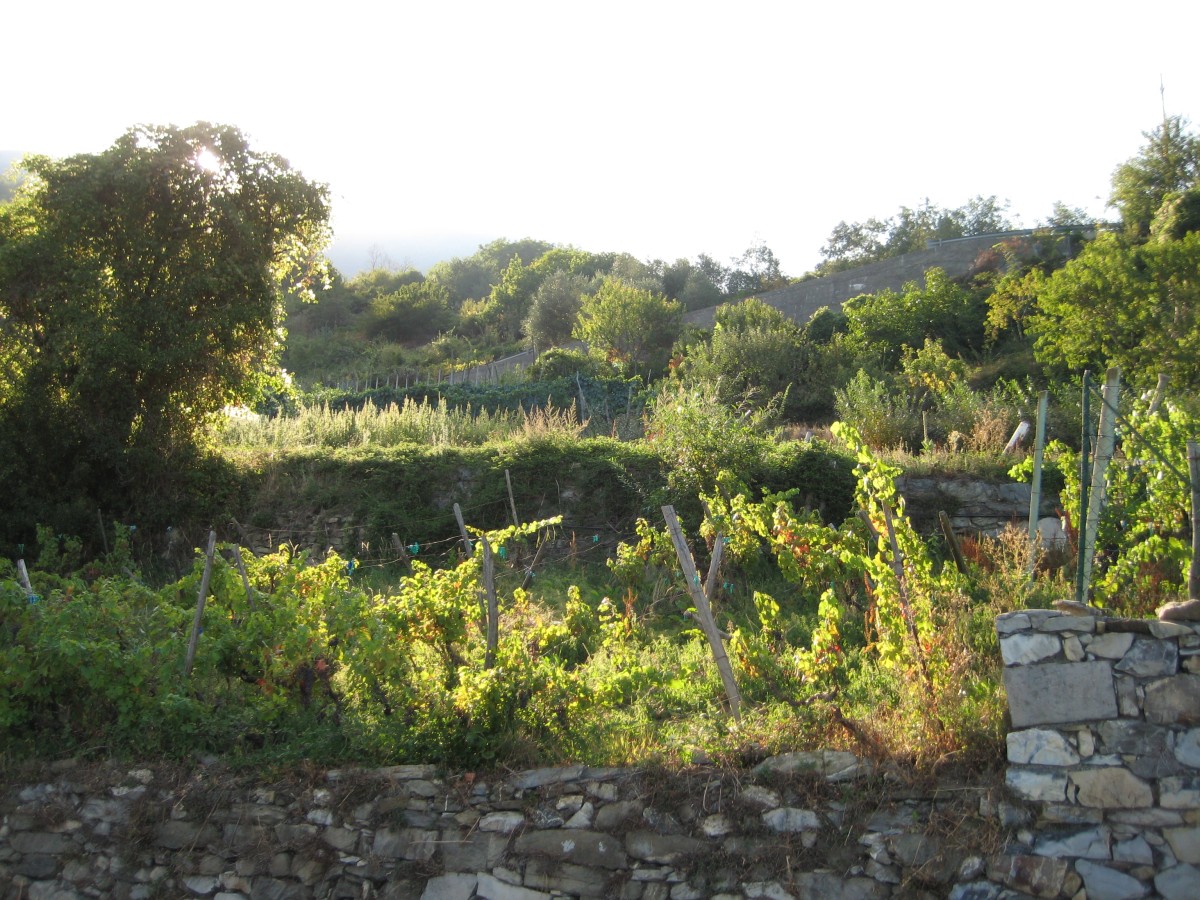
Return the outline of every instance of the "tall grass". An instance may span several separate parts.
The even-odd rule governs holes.
[[[559,435],[573,438],[581,433],[586,423],[580,423],[574,406],[564,409],[551,406],[530,411],[490,411],[468,407],[450,407],[443,398],[437,402],[415,401],[410,398],[399,405],[393,403],[381,408],[368,401],[361,409],[331,409],[328,405],[304,406],[295,415],[274,417],[256,416],[228,416],[219,440],[227,448],[250,449],[347,448],[371,446],[383,447],[410,444],[439,447],[478,446],[504,440]]]

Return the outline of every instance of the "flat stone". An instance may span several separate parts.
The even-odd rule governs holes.
[[[804,831],[817,830],[821,829],[821,822],[816,813],[810,810],[786,807],[782,807],[762,813],[762,818],[767,827],[778,833],[791,833]]]
[[[627,801],[618,801],[606,804],[597,811],[594,820],[594,828],[599,831],[608,831],[629,820],[640,817],[645,807],[643,802],[639,800],[629,800]]]
[[[519,854],[538,855],[586,866],[610,869],[624,868],[626,864],[626,855],[620,840],[609,834],[585,830],[549,830],[527,832],[519,836],[514,843],[514,850]]]
[[[434,765],[418,764],[420,765],[399,765],[382,767],[370,771],[373,775],[395,782],[415,780],[435,780],[438,771]],[[341,774],[335,770],[328,773],[327,778],[332,781],[338,780],[337,776]]]
[[[1062,803],[1066,802],[1068,779],[1065,772],[1048,772],[1010,767],[1006,773],[1006,783],[1009,789],[1022,798],[1030,801]]]
[[[1118,713],[1111,668],[1108,662],[1092,661],[1075,663],[1052,663],[1037,665],[1005,667],[1003,675],[1013,727],[1018,728],[1042,724],[1073,723],[1114,718]]]
[[[1150,784],[1121,767],[1097,766],[1069,773],[1070,785],[1068,796],[1076,802],[1086,807],[1125,809],[1154,806],[1153,793]]]
[[[1150,621],[1149,626],[1150,632],[1153,637],[1160,639],[1172,639],[1193,637],[1196,633],[1192,627],[1179,623],[1167,621]]]
[[[1148,894],[1150,889],[1141,882],[1129,875],[1106,866],[1080,859],[1076,864],[1076,870],[1082,878],[1087,892],[1088,900],[1135,900]]]
[[[1159,782],[1160,806],[1164,809],[1186,810],[1191,809],[1200,809],[1200,776],[1193,775],[1165,777]]]
[[[595,806],[590,802],[585,802],[564,824],[563,828],[570,829],[586,829],[592,827],[595,813]]]
[[[1193,825],[1188,827],[1170,828],[1164,828],[1162,833],[1178,861],[1191,865],[1200,865],[1200,827]]]
[[[721,814],[714,814],[704,818],[700,824],[701,831],[706,837],[713,838],[723,837],[731,833],[735,830],[735,826],[728,816]]]
[[[1178,736],[1173,751],[1177,760],[1187,766],[1200,769],[1200,728],[1194,728]]]
[[[1108,860],[1112,858],[1111,845],[1112,835],[1108,828],[1101,827],[1059,836],[1038,836],[1034,843],[1033,852],[1038,855],[1056,858],[1077,857],[1094,860]]]
[[[530,860],[525,869],[523,882],[526,887],[550,892],[557,895],[566,894],[586,898],[603,898],[611,895],[608,882],[612,876],[612,872],[568,863],[554,863],[536,858]]]
[[[1063,654],[1067,661],[1074,662],[1082,661],[1087,657],[1079,638],[1074,635],[1069,635],[1063,639]]]
[[[988,863],[987,874],[990,880],[1041,898],[1053,898],[1058,897],[1070,871],[1069,864],[1065,860],[1018,854],[1014,855],[1002,854],[991,858]]]
[[[648,862],[663,864],[674,864],[685,857],[699,853],[709,847],[707,843],[698,839],[683,835],[664,835],[649,831],[636,831],[625,835],[625,847],[630,856]]]
[[[509,779],[509,785],[518,790],[522,790],[554,784],[577,781],[583,776],[586,767],[580,766],[566,766],[537,769],[520,773]]]
[[[1156,808],[1121,810],[1109,811],[1106,815],[1107,820],[1114,824],[1134,826],[1138,828],[1157,828],[1181,825],[1183,821],[1183,815],[1179,811]]]
[[[476,896],[482,900],[551,900],[552,895],[547,893],[505,883],[491,874],[481,873],[477,876]]]
[[[442,865],[448,872],[474,872],[491,870],[501,862],[508,848],[509,836],[497,833],[483,833],[476,830],[465,832],[449,830],[442,833],[441,842],[439,846]]]
[[[1180,622],[1187,621],[1200,621],[1200,599],[1193,598],[1188,600],[1180,601],[1170,601],[1157,609],[1156,614],[1159,620]]]
[[[772,881],[770,882],[752,882],[743,886],[742,890],[747,900],[796,900],[795,895],[786,891],[778,882]]]
[[[1117,696],[1119,715],[1136,719],[1142,716],[1136,678],[1127,675],[1115,674],[1114,680]]]
[[[426,884],[425,889],[421,895],[420,900],[470,900],[474,896],[478,878],[475,874],[454,873],[432,877]]]
[[[749,785],[741,791],[740,798],[745,802],[766,809],[778,808],[782,802],[780,796],[777,792],[765,787],[757,785]]]
[[[387,859],[401,859],[413,861],[428,861],[433,857],[438,845],[439,835],[437,831],[413,828],[398,829],[380,829],[375,834],[371,851],[373,855]]]
[[[525,817],[523,813],[514,811],[502,811],[485,814],[478,822],[478,829],[483,832],[492,832],[504,834],[510,834],[525,824]]]
[[[918,870],[915,876],[919,881],[927,883],[945,884],[953,880],[956,876],[963,857],[961,851],[944,846],[943,842],[935,836],[921,834],[908,833],[895,836],[889,841],[891,853],[901,865],[910,870]]]
[[[1032,634],[1016,634],[1000,639],[1000,647],[1003,660],[1006,666],[1028,665],[1058,655],[1062,647],[1061,641],[1057,636],[1038,633]]]
[[[1045,632],[1063,632],[1068,631],[1086,633],[1094,632],[1096,620],[1093,607],[1084,609],[1065,608],[1061,611],[1068,613],[1041,621],[1038,626],[1039,630]]]
[[[1113,670],[1138,677],[1154,677],[1174,675],[1178,670],[1179,656],[1177,644],[1168,641],[1137,638],[1122,659],[1114,666]]]
[[[806,872],[796,874],[793,879],[793,883],[798,889],[800,898],[821,898],[821,900],[881,900],[890,896],[892,892],[889,886],[866,877],[844,877],[824,872]]]
[[[1173,867],[1156,875],[1154,882],[1156,890],[1166,900],[1196,900],[1200,895],[1200,870],[1191,865],[1184,864]]]
[[[1140,834],[1127,840],[1120,841],[1112,847],[1112,860],[1119,862],[1124,862],[1139,865],[1154,865],[1154,855],[1153,850],[1147,841]]]
[[[996,617],[995,626],[998,635],[1003,636],[1022,631],[1027,631],[1031,626],[1031,619],[1025,612],[1009,612]]]
[[[1152,682],[1145,687],[1144,711],[1148,721],[1164,724],[1174,724],[1193,725],[1200,724],[1200,675],[1190,674],[1178,674],[1171,677]]]
[[[1127,653],[1133,642],[1134,634],[1127,632],[1109,632],[1093,637],[1086,647],[1088,653],[1100,658],[1117,660],[1122,658]]]
[[[1068,766],[1078,764],[1080,760],[1079,753],[1063,735],[1056,731],[1043,729],[1028,729],[1007,734],[1007,757],[1010,763],[1022,765]]]

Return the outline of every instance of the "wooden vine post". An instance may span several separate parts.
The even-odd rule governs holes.
[[[1077,587],[1078,601],[1086,603],[1093,569],[1096,539],[1101,511],[1105,502],[1107,469],[1114,453],[1120,385],[1120,368],[1114,367],[1108,370],[1103,390],[1096,447],[1092,467],[1088,499],[1086,524],[1083,538],[1080,545],[1081,560],[1080,571],[1080,583]]]
[[[483,578],[486,597],[486,624],[487,642],[484,669],[492,669],[495,664],[495,659],[498,642],[498,604],[495,583],[495,569],[493,551],[486,536],[481,535],[480,540],[483,551]]]
[[[1042,494],[1042,476],[1049,391],[1041,391],[1039,398],[1034,446],[1034,457],[1031,490],[1029,521],[1029,559],[1027,565],[1028,574],[1032,577],[1037,564],[1039,535],[1038,526]]]
[[[673,506],[667,505],[661,508],[667,528],[673,542],[689,593],[696,607],[698,618],[708,640],[730,704],[730,710],[735,722],[740,723],[740,708],[741,700],[730,662],[712,616],[709,598],[714,595],[717,576],[716,569],[719,565],[719,556],[710,568],[708,582],[704,587],[700,585],[697,569]],[[714,548],[714,555],[721,554],[723,546],[723,536],[718,533]]]
[[[469,559],[473,554],[473,545],[467,531],[464,519],[460,505],[457,502],[453,504],[453,511],[458,525],[465,550],[466,556]]]
[[[1189,571],[1188,586],[1188,598],[1193,599],[1200,599],[1200,443],[1190,439],[1187,443],[1187,451],[1190,480],[1192,531],[1192,557]]]
[[[190,637],[186,653],[184,672],[185,677],[189,677],[192,669],[202,623],[202,618],[211,577],[215,553],[216,541],[216,530],[210,530],[205,557],[205,564],[199,589],[197,605]]]

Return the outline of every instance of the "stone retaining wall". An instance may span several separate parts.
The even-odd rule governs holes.
[[[467,775],[443,778],[427,765],[321,773],[279,784],[253,784],[206,769],[182,773],[112,766],[66,768],[52,777],[6,790],[0,801],[0,896],[15,898],[205,897],[229,900],[296,898],[391,898],[395,900],[548,900],[552,897],[654,900],[833,898],[945,897],[959,881],[978,881],[988,867],[1007,872],[996,816],[997,797],[978,787],[914,790],[849,753],[817,752],[774,756],[753,771],[730,772],[701,767],[673,773],[575,766],[528,771],[493,780]]]
[[[1110,619],[1088,615],[1063,615],[1051,610],[1029,610],[999,616],[997,626],[1005,666],[1004,677],[1013,729],[1007,736],[1007,787],[1032,807],[1027,821],[1010,820],[1018,829],[1013,847],[1033,894],[1042,897],[1069,897],[1080,882],[1089,900],[1160,896],[1178,900],[1200,899],[1200,709],[1200,626],[1160,621]]]

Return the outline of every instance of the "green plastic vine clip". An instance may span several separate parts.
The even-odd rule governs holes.
[[[420,552],[420,547],[419,543],[415,543],[407,546],[409,547],[407,548],[411,554],[416,555]]]

